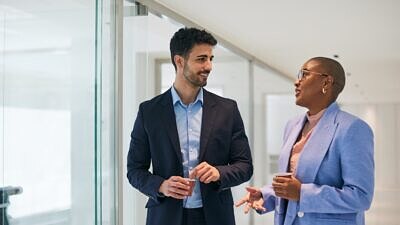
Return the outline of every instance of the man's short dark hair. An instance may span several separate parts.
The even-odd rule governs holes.
[[[208,44],[214,47],[217,43],[217,40],[209,33],[204,30],[200,30],[196,28],[186,28],[186,27],[178,30],[173,36],[170,41],[170,47],[171,59],[176,71],[176,65],[174,61],[174,56],[177,55],[183,56],[186,59],[190,52],[194,45],[201,44]]]

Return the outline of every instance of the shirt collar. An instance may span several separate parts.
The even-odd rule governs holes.
[[[313,126],[320,120],[326,110],[326,108],[322,110],[321,111],[314,115],[309,115],[307,112],[306,116],[307,114],[307,118],[310,124]]]
[[[182,101],[176,90],[174,86],[172,86],[171,88],[172,100],[174,106],[177,102],[180,102],[184,107],[185,105]],[[194,104],[198,102],[201,102],[199,103],[203,104],[203,88],[200,88],[199,92],[194,102],[192,103]]]

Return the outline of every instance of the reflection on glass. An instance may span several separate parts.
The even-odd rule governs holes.
[[[95,40],[96,8],[95,1],[79,0],[73,3],[69,1],[62,1],[57,4],[48,4],[48,2],[34,2],[8,1],[0,3],[0,75],[1,80],[0,125],[1,144],[0,153],[0,187],[22,187],[23,191],[18,194],[9,196],[8,214],[10,215],[10,224],[26,225],[57,224],[68,225],[95,224],[95,171],[94,167],[95,139]]]

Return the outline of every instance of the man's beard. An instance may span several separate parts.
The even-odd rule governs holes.
[[[198,87],[203,87],[207,85],[207,80],[208,76],[203,82],[200,78],[199,80],[198,77],[203,75],[198,74],[200,73],[205,73],[209,74],[211,72],[209,71],[205,71],[197,73],[197,74],[193,72],[189,69],[187,65],[185,65],[183,72],[183,74],[186,80],[190,82],[193,86]]]

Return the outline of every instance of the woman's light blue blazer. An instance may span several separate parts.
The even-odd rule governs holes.
[[[269,211],[275,211],[275,225],[342,225],[346,224],[357,225],[365,225],[364,213],[371,205],[374,189],[374,148],[373,133],[370,127],[362,120],[346,112],[340,110],[335,101],[327,109],[314,129],[299,158],[295,176],[302,183],[300,201],[289,201],[276,197],[270,185],[264,186],[261,190],[265,201],[263,206]],[[306,121],[306,115],[303,115],[288,122],[284,132],[284,142],[279,160],[279,172],[287,171],[291,151]]]

